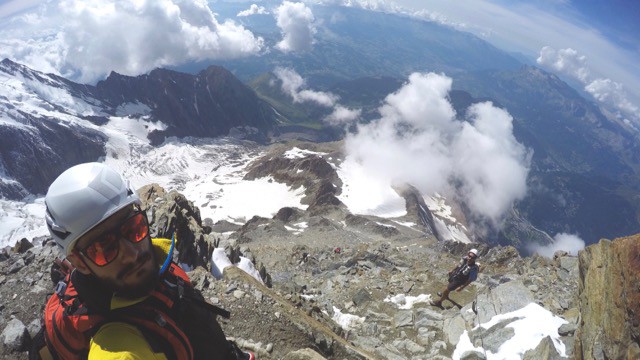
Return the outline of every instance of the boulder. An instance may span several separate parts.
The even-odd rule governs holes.
[[[499,285],[493,289],[487,292],[481,293],[477,295],[477,309],[478,317],[480,322],[488,322],[493,316],[510,312],[520,309],[535,301],[532,292],[519,280],[514,280]]]
[[[30,344],[31,339],[28,331],[26,326],[17,318],[12,318],[6,325],[0,336],[2,339],[3,344],[5,348],[12,352],[25,351]]]
[[[537,360],[541,359],[550,360],[560,360],[565,358],[560,355],[556,349],[552,340],[548,335],[547,337],[543,338],[536,348],[531,350],[526,351],[523,356],[522,360]]]

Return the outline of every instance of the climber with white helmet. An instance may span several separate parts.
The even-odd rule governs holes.
[[[476,280],[479,272],[479,263],[475,262],[478,256],[478,249],[470,249],[466,256],[462,258],[455,268],[448,272],[448,285],[442,292],[438,292],[440,299],[431,303],[432,305],[441,307],[444,300],[449,298],[449,293],[454,290],[458,292],[462,291],[467,286],[472,282]]]
[[[65,260],[56,262],[52,268],[52,280],[56,281],[55,294],[48,299],[45,309],[43,331],[34,337],[30,358],[97,359],[255,359],[253,354],[243,352],[234,344],[227,340],[215,317],[219,315],[228,317],[229,313],[206,302],[198,291],[193,288],[186,273],[171,259],[176,239],[151,239],[148,219],[137,194],[123,177],[111,168],[101,163],[84,163],[69,168],[51,184],[45,197],[46,223],[52,237],[62,249]]]

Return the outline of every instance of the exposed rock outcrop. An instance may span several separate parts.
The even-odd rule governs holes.
[[[149,106],[154,118],[168,125],[168,129],[156,132],[152,140],[160,144],[165,136],[186,136],[213,137],[228,134],[232,128],[248,126],[263,130],[252,140],[265,140],[264,133],[271,128],[275,118],[274,112],[250,89],[224,68],[217,66],[210,66],[195,76],[165,69],[156,69],[147,74],[134,77],[122,75],[112,72],[106,80],[98,82],[96,86],[97,92],[115,107],[128,103],[141,103]]]
[[[579,261],[580,272],[579,285],[580,312],[581,320],[575,336],[575,349],[576,359],[640,359],[640,235],[629,236],[611,241],[604,239],[580,252]]]
[[[141,188],[138,192],[141,199],[143,209],[147,210],[147,215],[152,226],[151,232],[154,237],[161,237],[171,239],[175,232],[176,240],[177,258],[173,259],[180,263],[185,263],[192,267],[202,266],[207,268],[213,249],[213,239],[205,234],[202,225],[199,208],[176,191],[167,192],[157,184],[151,184]]]

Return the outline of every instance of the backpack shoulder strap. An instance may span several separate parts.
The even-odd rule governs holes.
[[[105,312],[95,308],[89,309],[79,296],[76,280],[81,282],[72,264],[67,260],[56,259],[51,267],[51,278],[55,286],[54,294],[47,300],[44,313],[44,339],[49,351],[54,358],[69,359],[78,359],[86,357],[90,338],[106,320]]]

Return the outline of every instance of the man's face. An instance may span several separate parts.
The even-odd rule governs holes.
[[[467,254],[467,258],[471,261],[475,261],[476,257],[476,255],[474,253],[470,252]]]
[[[153,252],[150,238],[148,234],[140,241],[136,243],[132,242],[122,232],[126,234],[127,226],[123,227],[124,224],[130,224],[132,217],[136,212],[133,207],[127,207],[119,211],[87,233],[78,241],[70,258],[79,271],[86,274],[93,273],[103,284],[123,297],[134,298],[146,295],[155,287],[158,276],[158,265]],[[106,265],[98,266],[102,261],[95,261],[97,257],[87,247],[93,244],[99,244],[103,246],[109,235],[115,236],[116,241],[111,242],[110,251],[117,251],[117,255],[111,259]],[[82,265],[77,263],[81,259]]]

